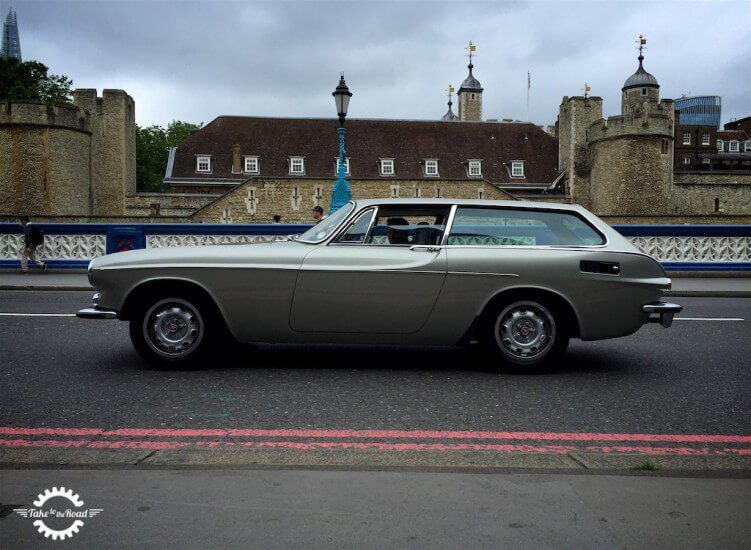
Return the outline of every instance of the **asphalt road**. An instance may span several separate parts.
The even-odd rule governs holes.
[[[26,471],[0,470],[0,527],[0,547],[8,550],[18,548],[374,548],[748,548],[751,532],[751,480],[616,476],[517,474],[463,474],[398,472],[266,471]],[[13,512],[14,508],[29,509],[39,493],[60,486],[73,489],[83,502],[82,509],[102,509],[65,542],[47,540],[37,532],[32,519]],[[42,520],[58,531],[71,525],[72,519]],[[55,497],[46,504],[61,510],[72,507],[64,497]]]
[[[341,347],[238,346],[201,368],[181,371],[154,370],[143,364],[130,345],[126,324],[118,321],[90,321],[72,317],[0,316],[0,395],[0,426],[227,428],[283,428],[477,430],[707,434],[748,434],[751,423],[751,299],[681,298],[686,318],[741,318],[745,321],[677,320],[669,330],[650,324],[632,336],[603,342],[574,342],[558,371],[539,375],[499,374],[472,351]],[[0,313],[70,313],[89,303],[90,292],[0,291]]]

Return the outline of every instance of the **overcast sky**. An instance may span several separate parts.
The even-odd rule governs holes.
[[[723,121],[751,115],[751,1],[536,1],[522,2],[348,1],[244,2],[205,0],[199,2],[99,0],[78,1],[0,0],[3,20],[10,4],[17,10],[23,59],[36,59],[48,65],[53,73],[69,75],[77,88],[123,88],[135,98],[138,124],[164,124],[174,119],[207,123],[222,114],[307,117],[334,116],[332,93],[342,70],[354,95],[350,105],[350,117],[438,119],[446,110],[445,90],[450,82],[457,87],[467,75],[465,46],[470,39],[478,45],[474,73],[484,87],[484,117],[530,120],[538,124],[554,124],[562,96],[580,94],[586,81],[595,95],[603,96],[606,116],[620,112],[620,86],[637,67],[635,41],[641,32],[648,38],[645,68],[659,79],[662,97],[709,94],[723,96]],[[529,111],[527,115],[527,71],[531,73]]]

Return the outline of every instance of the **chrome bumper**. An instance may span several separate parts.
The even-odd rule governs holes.
[[[660,323],[663,327],[667,328],[672,325],[674,315],[682,311],[682,306],[677,304],[658,302],[658,303],[643,305],[643,311],[648,315],[646,323]]]
[[[85,308],[78,311],[76,315],[78,318],[91,319],[117,319],[117,311],[98,307],[99,293],[97,292],[92,296],[93,307]]]

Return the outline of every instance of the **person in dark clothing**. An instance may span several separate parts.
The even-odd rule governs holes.
[[[321,206],[317,205],[312,209],[313,213],[313,217],[314,219],[316,224],[320,222],[324,219],[327,218],[325,217],[323,208]]]
[[[20,224],[23,230],[23,247],[21,255],[21,267],[22,273],[28,273],[28,260],[30,259],[40,267],[43,271],[47,271],[47,263],[37,258],[36,253],[37,248],[43,245],[44,236],[41,229],[31,224],[28,217],[24,216],[19,218]]]

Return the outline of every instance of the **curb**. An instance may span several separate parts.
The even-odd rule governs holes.
[[[93,291],[93,287],[86,285],[40,285],[0,285],[0,291],[56,291]]]

